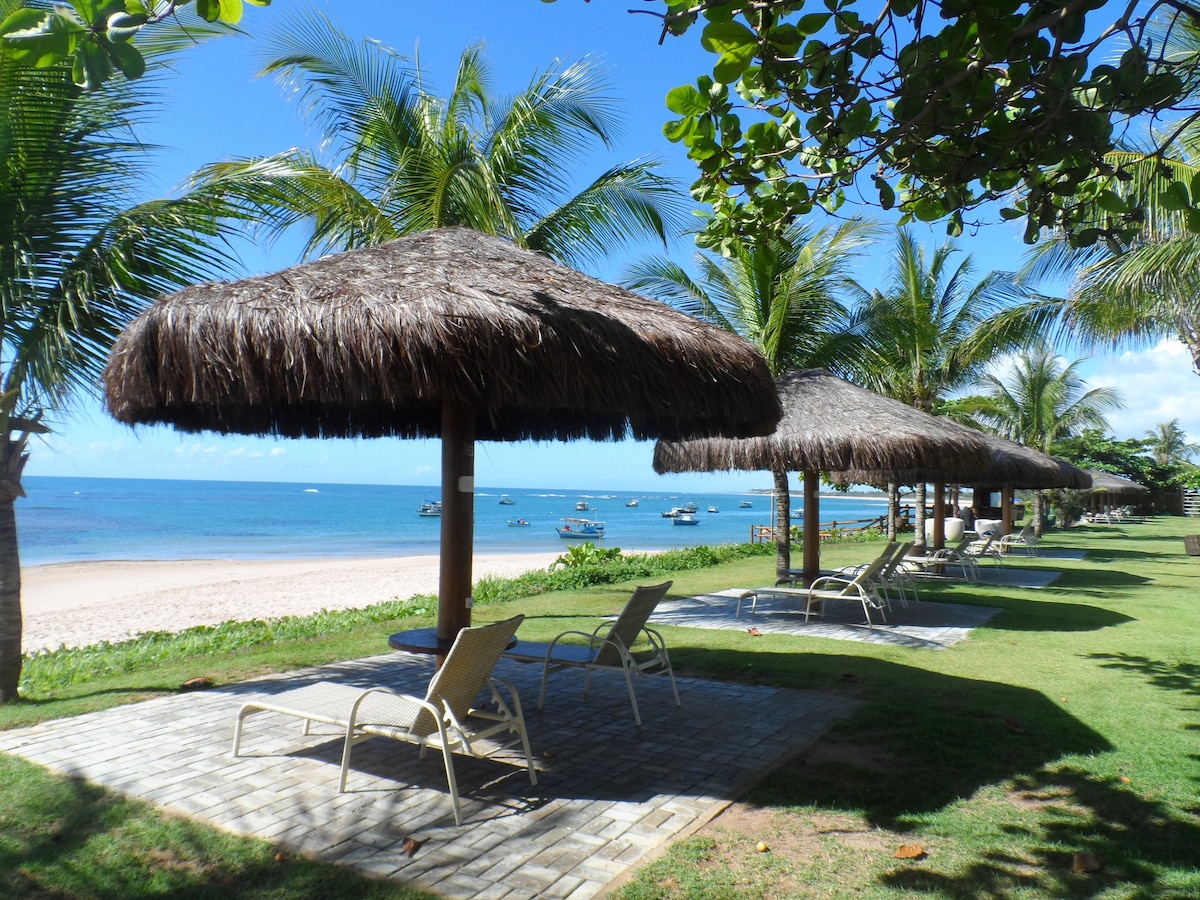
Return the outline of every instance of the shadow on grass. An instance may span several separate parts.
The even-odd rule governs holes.
[[[1112,749],[1106,739],[1039,692],[1010,685],[957,677],[866,657],[831,654],[772,654],[769,661],[757,665],[754,654],[692,649],[673,653],[673,657],[722,677],[769,681],[782,686],[847,692],[866,702],[811,749],[764,779],[751,793],[750,800],[763,805],[791,807],[815,804],[824,808],[862,812],[876,826],[894,828],[902,816],[938,810],[988,785],[1034,771],[1068,754],[1098,753]]]
[[[1200,697],[1200,664],[1188,663],[1170,663],[1138,655],[1121,653],[1115,654],[1091,653],[1085,658],[1100,661],[1101,667],[1136,673],[1142,675],[1150,685],[1166,690],[1183,693],[1194,697]]]
[[[167,897],[183,900],[257,898],[361,897],[370,900],[415,900],[432,896],[362,877],[347,868],[280,854],[266,842],[241,839],[184,819],[163,817],[142,803],[127,801],[80,779],[51,776],[32,764],[0,756],[0,782],[21,782],[20,801],[5,809],[5,827],[0,837],[0,895],[9,900],[80,897],[102,900],[138,900]]]
[[[1003,612],[981,627],[994,630],[1031,632],[1069,632],[1092,631],[1119,626],[1136,620],[1132,617],[1112,610],[1080,603],[1068,603],[1039,599],[1004,598],[1003,600],[992,600],[991,605],[1001,606]]]
[[[952,873],[938,871],[936,861],[900,868],[883,876],[884,884],[909,892],[944,897],[1003,897],[1021,889],[1022,895],[1053,898],[1089,898],[1107,895],[1150,900],[1180,900],[1197,897],[1200,885],[1200,820],[1175,815],[1166,805],[1138,795],[1134,789],[1115,780],[1101,780],[1080,769],[1066,766],[1017,778],[1008,796],[1011,802],[1035,813],[1033,824],[1005,829],[1031,851],[1021,858],[993,851],[972,862],[966,869]]]

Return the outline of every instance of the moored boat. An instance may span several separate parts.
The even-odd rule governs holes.
[[[709,506],[707,509],[708,513],[719,513],[719,508],[715,506]]]
[[[578,511],[588,511],[590,507],[588,501],[584,500],[579,500],[575,505],[575,509]]]
[[[498,501],[499,505],[515,505],[515,501],[510,498],[508,494],[501,494]]]
[[[417,512],[419,516],[426,517],[436,517],[442,514],[442,501],[425,501],[418,507]]]
[[[603,539],[605,527],[603,522],[585,519],[565,517],[562,526],[556,528],[560,537],[565,539],[598,540]]]
[[[517,518],[515,519],[508,519],[506,524],[510,527],[529,527],[530,523],[525,518]]]
[[[673,525],[680,526],[694,526],[699,524],[699,519],[692,513],[684,512],[673,518]]]
[[[739,502],[739,509],[746,509],[753,508],[753,503],[749,500],[743,500]]]
[[[625,506],[631,508],[635,508],[639,506],[639,501],[635,498],[630,498],[625,504]]]

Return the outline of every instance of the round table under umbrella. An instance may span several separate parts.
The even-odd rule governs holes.
[[[449,640],[471,621],[468,601],[472,580],[474,441],[683,438],[707,435],[751,436],[771,431],[781,412],[765,361],[751,344],[662,304],[610,285],[494,236],[457,228],[429,231],[374,247],[339,253],[263,276],[193,286],[158,300],[121,333],[103,374],[107,407],[115,418],[130,425],[164,423],[183,431],[292,437],[442,438],[442,501],[438,638]]]
[[[951,472],[983,465],[988,460],[988,449],[983,439],[959,427],[949,428],[944,420],[852,384],[820,368],[790,371],[774,379],[784,414],[772,434],[745,439],[710,438],[679,441],[661,438],[655,446],[654,465],[657,472],[740,470],[801,471],[804,475],[805,493],[803,578],[809,584],[819,575],[819,518],[817,486],[820,471],[845,470],[876,470],[934,467]],[[787,556],[787,509],[781,513],[780,556]]]

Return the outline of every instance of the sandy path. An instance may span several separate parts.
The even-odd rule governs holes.
[[[177,631],[196,625],[218,623],[232,619],[264,618],[307,614],[326,609],[353,608],[420,593],[437,593],[438,561],[436,556],[309,560],[126,562],[77,563],[23,568],[24,647],[26,652],[125,639],[145,631]],[[558,554],[537,554],[476,556],[473,576],[492,575],[507,577],[550,565]]]

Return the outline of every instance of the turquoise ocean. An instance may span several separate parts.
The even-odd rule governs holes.
[[[22,565],[111,560],[262,559],[424,555],[438,553],[441,520],[416,513],[422,502],[441,500],[437,487],[422,486],[83,478],[28,476],[24,480],[27,496],[16,503]],[[564,517],[581,517],[606,522],[604,545],[639,552],[697,545],[747,542],[753,525],[770,523],[770,494],[614,492],[565,489],[478,488],[475,507],[475,551],[482,554],[564,552],[569,543],[554,530]],[[882,499],[852,496],[821,497],[821,522],[874,518],[886,510]],[[699,506],[698,526],[677,526],[661,512],[691,501]],[[516,518],[529,522],[528,528],[507,525]],[[587,502],[588,512],[577,511],[576,504]],[[502,495],[513,502],[501,505]]]

